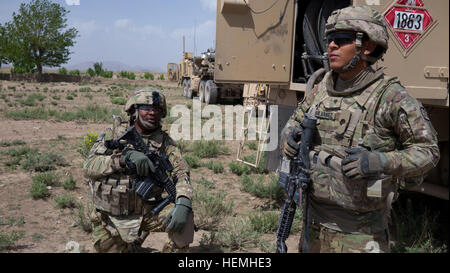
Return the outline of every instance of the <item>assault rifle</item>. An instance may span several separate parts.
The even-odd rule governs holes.
[[[159,213],[165,207],[171,203],[175,203],[176,195],[176,186],[167,174],[167,171],[172,172],[173,167],[169,160],[167,155],[163,154],[158,155],[155,151],[149,151],[148,147],[143,140],[141,136],[134,126],[130,126],[123,134],[116,139],[110,140],[105,140],[105,146],[109,149],[117,149],[121,150],[125,149],[127,144],[131,144],[134,148],[136,150],[145,154],[152,162],[155,168],[155,172],[146,177],[138,177],[136,185],[136,192],[144,201],[148,198],[153,188],[157,186],[165,189],[168,194],[168,196],[159,203],[153,210],[149,212],[149,216],[153,216]],[[136,166],[131,162],[126,162],[129,169],[133,172],[135,172]]]
[[[294,218],[297,206],[303,205],[304,236],[303,248],[303,252],[308,252],[308,247],[309,235],[308,231],[309,227],[309,215],[308,211],[309,203],[309,198],[308,194],[310,187],[311,180],[309,176],[310,164],[309,155],[309,151],[315,129],[317,120],[314,115],[309,114],[305,114],[305,118],[301,123],[302,130],[300,147],[297,153],[292,160],[290,171],[286,171],[288,162],[283,160],[278,182],[285,190],[287,194],[287,197],[283,205],[280,220],[276,234],[277,238],[277,253],[287,253],[287,247],[285,242],[289,235]]]

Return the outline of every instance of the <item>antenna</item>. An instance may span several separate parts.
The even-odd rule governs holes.
[[[183,56],[185,52],[185,36],[184,35],[182,36],[183,40],[182,38],[183,44]]]
[[[195,18],[194,29],[194,56],[198,55],[197,54],[196,43],[196,20]]]

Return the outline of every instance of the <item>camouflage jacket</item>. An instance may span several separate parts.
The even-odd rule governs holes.
[[[183,158],[181,152],[169,135],[160,129],[159,129],[148,135],[141,135],[144,141],[148,146],[150,151],[155,151],[166,154],[174,168],[171,174],[173,182],[176,183],[177,197],[184,196],[192,200],[193,194],[192,188],[190,182],[189,183],[190,172],[188,165]],[[105,131],[103,139],[99,139],[93,146],[86,161],[84,162],[83,167],[85,176],[92,180],[100,180],[112,176],[120,175],[125,170],[123,166],[120,165],[121,152],[107,149],[104,144],[105,139],[117,137],[127,129],[122,127],[122,132],[113,133],[113,129],[108,129]]]
[[[282,133],[282,139],[295,127],[299,127],[305,113],[313,114],[318,118],[317,133],[313,141],[314,152],[310,153],[311,163],[311,177],[313,181],[313,189],[311,197],[311,213],[313,220],[333,229],[349,232],[361,232],[368,233],[377,232],[387,227],[387,217],[393,197],[398,189],[398,182],[405,179],[419,183],[423,180],[424,174],[436,165],[439,159],[439,152],[436,133],[422,105],[406,91],[397,78],[387,78],[381,70],[371,72],[358,87],[338,92],[334,90],[335,73],[329,71],[312,92],[305,97],[287,123]],[[359,145],[368,147],[373,151],[382,152],[386,156],[385,173],[376,179],[368,179],[357,181],[346,178],[341,172],[341,161],[346,155],[344,149]]]

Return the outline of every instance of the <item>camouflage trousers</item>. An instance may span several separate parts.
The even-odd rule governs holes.
[[[354,234],[337,231],[327,228],[316,223],[311,223],[309,231],[309,242],[308,247],[310,253],[390,253],[389,242],[389,235],[388,231],[372,234]],[[299,252],[302,252],[304,238],[304,234],[303,232],[299,244]]]
[[[101,253],[121,253],[138,252],[142,251],[141,245],[147,236],[149,232],[163,232],[167,226],[163,223],[167,215],[173,207],[173,205],[168,205],[159,214],[152,217],[145,217],[142,221],[139,230],[139,239],[132,243],[128,243],[122,238],[117,230],[111,222],[107,214],[95,210],[91,213],[90,218],[93,227],[92,236],[93,245],[95,251]],[[170,235],[169,233],[161,252],[166,253],[185,253],[189,252],[189,245],[180,248],[170,239]]]

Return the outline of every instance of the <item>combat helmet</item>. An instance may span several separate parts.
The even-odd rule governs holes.
[[[162,118],[166,117],[167,113],[167,107],[166,100],[164,94],[160,90],[154,89],[145,89],[143,90],[139,90],[135,92],[134,96],[130,97],[125,106],[125,110],[129,115],[133,115],[136,110],[136,105],[148,105],[159,106],[161,109],[161,116]]]
[[[353,61],[356,66],[357,58],[362,58],[372,64],[382,57],[388,48],[388,42],[389,38],[386,25],[383,19],[383,15],[377,11],[367,6],[350,6],[345,8],[333,11],[331,15],[328,18],[325,30],[325,37],[330,33],[337,31],[343,31],[347,30],[356,32],[357,36],[356,42],[357,52],[355,55],[354,60],[350,61],[349,66]],[[377,44],[376,49],[369,56],[361,54],[362,38],[364,34],[367,35],[368,39]]]

